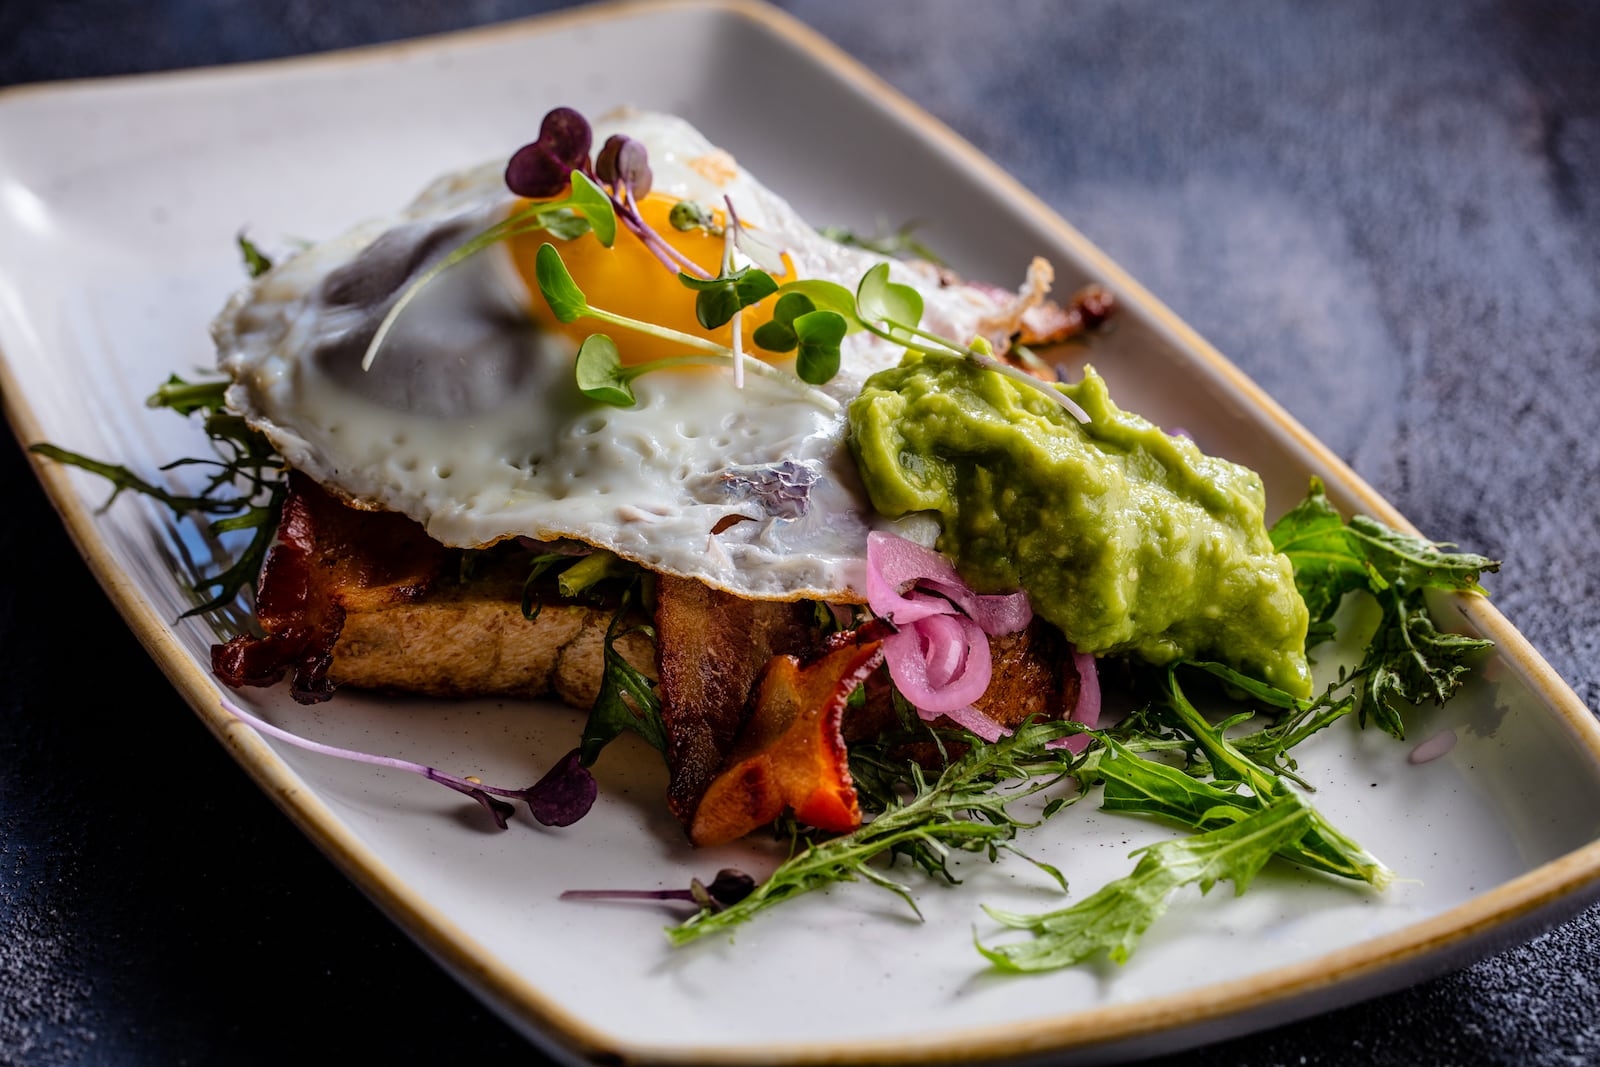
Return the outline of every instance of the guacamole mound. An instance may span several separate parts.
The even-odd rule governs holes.
[[[1181,659],[1218,660],[1302,698],[1312,686],[1304,648],[1309,618],[1287,558],[1273,550],[1264,522],[1265,491],[1256,472],[1205,454],[1188,438],[1166,434],[1147,420],[1115,407],[1099,374],[1087,367],[1080,383],[1059,386],[1092,420],[1082,425],[1051,398],[964,359],[912,353],[898,367],[873,375],[849,408],[851,448],[875,509],[890,519],[929,510],[943,519],[938,548],[953,559],[961,576],[978,591],[1026,590],[1036,613],[1056,625],[1079,650],[1095,654],[1131,653],[1158,665]]]

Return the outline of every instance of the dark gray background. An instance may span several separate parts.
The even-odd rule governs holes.
[[[1341,454],[1425,532],[1507,561],[1488,584],[1497,602],[1593,709],[1600,700],[1600,537],[1594,532],[1600,463],[1600,6],[1578,3],[886,2],[783,2],[993,157],[1111,254]],[[0,679],[0,1061],[23,1064],[279,1063],[356,1052],[362,1062],[538,1062],[540,1058],[398,934],[298,833],[221,751],[148,661],[78,559],[19,451],[0,445]],[[1464,970],[1366,1004],[1177,1058],[1185,1064],[1600,1064],[1600,908],[1542,937]],[[460,28],[567,5],[507,0],[325,4],[302,0],[0,0],[0,85],[258,59]],[[83,677],[127,699],[85,703]]]

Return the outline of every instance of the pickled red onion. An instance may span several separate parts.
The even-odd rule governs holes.
[[[873,532],[868,537],[868,600],[873,613],[898,625],[899,631],[884,640],[883,649],[890,676],[903,696],[929,721],[945,714],[981,737],[994,741],[1003,731],[1001,725],[971,706],[987,689],[993,673],[987,636],[1022,629],[1032,618],[1025,594],[980,597],[961,581],[952,564],[940,554],[892,534]]]
[[[986,634],[973,622],[961,616],[943,615],[925,618],[885,638],[882,647],[891,677],[902,695],[922,712],[925,719],[965,710],[987,690],[993,672]]]
[[[1031,622],[1032,612],[1025,593],[987,595],[974,593],[960,578],[951,562],[938,552],[887,532],[875,531],[868,534],[868,601],[874,613],[900,626],[937,614],[951,614],[951,603],[991,635],[1016,632]],[[908,583],[946,598],[950,604],[940,604],[935,597],[911,597],[901,591]]]
[[[1079,690],[1077,704],[1068,719],[1091,728],[1098,726],[1101,709],[1101,693],[1096,662],[1093,655],[1074,650],[1073,656],[1079,679]],[[1076,755],[1082,753],[1092,739],[1086,734],[1077,734],[1058,738],[1050,742],[1047,747],[1065,747]]]
[[[991,743],[1009,730],[972,705],[987,689],[993,673],[987,636],[1017,632],[1028,625],[1033,615],[1025,594],[979,595],[963,583],[951,562],[942,554],[890,533],[875,531],[868,535],[867,597],[872,612],[900,628],[883,641],[884,658],[894,684],[926,721],[945,716]],[[1092,728],[1098,725],[1101,701],[1095,657],[1074,650],[1074,659],[1079,677],[1079,699],[1070,719]],[[1090,741],[1087,734],[1059,738],[1049,744],[1081,753]]]

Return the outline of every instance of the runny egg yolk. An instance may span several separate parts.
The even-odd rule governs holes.
[[[590,233],[565,242],[540,231],[518,235],[508,240],[513,264],[527,286],[537,322],[570,338],[576,346],[593,333],[605,333],[614,341],[624,364],[634,364],[689,353],[683,344],[585,316],[564,324],[555,319],[537,288],[535,261],[541,244],[552,242],[590,307],[708,339],[732,347],[731,323],[710,331],[699,325],[695,310],[697,292],[682,284],[676,271],[668,268],[630,231],[620,223],[613,247],[606,248]],[[700,229],[678,231],[668,217],[678,198],[653,192],[638,204],[640,214],[650,228],[713,277],[720,273],[725,239]],[[770,296],[740,313],[743,347],[747,354],[773,356],[753,346],[752,332],[771,318],[775,298]],[[774,279],[780,284],[793,279],[792,264],[784,257],[790,273]]]

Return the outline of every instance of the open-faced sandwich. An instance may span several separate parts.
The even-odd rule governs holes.
[[[996,963],[1027,970],[1126,949],[1176,884],[1248,878],[1273,854],[1381,887],[1388,870],[1319,818],[1291,788],[1287,748],[1354,710],[1398,733],[1405,703],[1447,697],[1478,642],[1434,630],[1421,597],[1425,586],[1470,590],[1490,562],[1337,516],[1319,492],[1269,530],[1259,476],[1116,406],[1092,366],[1067,382],[1048,358],[1050,346],[1091,339],[1113,313],[1112,295],[1094,285],[1056,301],[1048,263],[1019,264],[1016,286],[971,282],[925,257],[818,230],[681,118],[624,109],[594,123],[564,107],[545,116],[538,139],[502,161],[442,177],[403,210],[260,268],[212,325],[225,382],[172,405],[242,420],[277,526],[253,599],[257,627],[216,645],[213,670],[231,687],[288,684],[298,701],[324,701],[342,686],[449,696],[554,696],[590,713],[572,754],[533,791],[454,783],[505,821],[504,797],[528,799],[545,822],[572,823],[594,799],[585,769],[624,730],[642,735],[665,757],[669,804],[695,845],[722,844],[780,820],[819,850],[843,841],[838,878],[885,851],[945,875],[943,848],[991,851],[1023,824],[1005,814],[1002,782],[1118,783],[1122,803],[1200,831],[1125,891],[1148,906],[1086,941],[989,951]],[[1328,692],[1314,694],[1307,656],[1347,591],[1375,594],[1412,657],[1398,667],[1386,638]],[[1271,713],[1272,725],[1238,742],[1197,711],[1178,683],[1186,678]],[[1098,663],[1127,664],[1136,711],[1112,730],[1100,725]],[[813,871],[784,888],[701,890],[699,919],[827,883]],[[1229,857],[1195,875],[1191,852],[1203,846]]]

